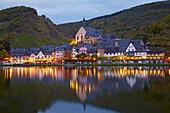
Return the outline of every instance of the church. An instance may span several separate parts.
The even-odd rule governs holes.
[[[77,43],[84,42],[82,43],[89,44],[96,44],[97,43],[97,39],[101,38],[102,36],[102,35],[101,31],[97,30],[93,28],[86,27],[85,22],[85,18],[83,18],[83,25],[79,30],[75,36],[75,39]]]

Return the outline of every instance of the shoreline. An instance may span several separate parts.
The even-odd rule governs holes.
[[[0,67],[10,66],[19,67],[25,67],[40,66],[170,66],[170,64],[7,64],[9,65],[5,64],[0,64]]]

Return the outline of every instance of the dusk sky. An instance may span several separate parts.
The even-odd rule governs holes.
[[[36,9],[39,15],[41,15],[43,14],[50,18],[55,24],[59,24],[64,23],[73,22],[82,20],[83,17],[86,17],[86,19],[90,19],[96,17],[114,13],[121,10],[130,8],[141,4],[159,1],[161,0],[0,0],[0,10],[11,7],[16,6],[28,6]]]

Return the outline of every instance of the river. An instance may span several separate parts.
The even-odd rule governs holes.
[[[122,67],[114,66],[90,66],[78,67],[69,66],[71,67],[59,66],[36,66],[34,67],[0,67],[0,113],[67,113],[114,113],[121,112],[134,113],[139,112],[137,113],[164,112],[170,112],[169,108],[170,104],[170,67],[132,67],[120,66]]]

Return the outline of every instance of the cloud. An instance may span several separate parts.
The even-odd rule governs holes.
[[[99,16],[109,14],[125,9],[141,4],[157,1],[158,0],[122,0],[124,1],[116,0],[0,0],[0,9],[2,9],[14,6],[22,6],[20,5],[32,7],[36,9],[37,9],[39,15],[45,14],[48,17],[57,24],[62,23],[77,21],[80,21],[84,15],[87,19],[88,19]]]

